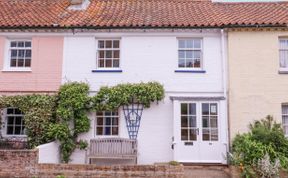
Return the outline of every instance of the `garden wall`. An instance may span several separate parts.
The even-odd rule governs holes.
[[[134,177],[157,177],[162,178],[166,177],[173,178],[180,178],[184,177],[184,169],[182,165],[178,166],[164,165],[130,165],[108,166],[87,165],[83,164],[38,164],[38,149],[33,150],[0,150],[0,177],[31,177],[52,178],[61,175],[65,176],[66,178],[95,177],[95,178],[102,177],[108,178],[111,177],[125,178]]]

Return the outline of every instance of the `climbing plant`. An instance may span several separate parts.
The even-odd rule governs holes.
[[[77,147],[85,150],[85,141],[80,140],[79,142],[77,139],[78,135],[84,132],[88,132],[90,128],[90,121],[87,115],[87,111],[89,110],[89,105],[90,99],[88,94],[89,92],[89,86],[85,83],[71,82],[73,83],[68,83],[61,86],[57,96],[56,123],[51,123],[49,127],[48,134],[49,137],[53,137],[58,140],[59,140],[60,144],[61,156],[63,162],[68,162],[70,156]]]
[[[20,109],[21,111],[25,113],[24,117],[26,134],[28,138],[28,144],[30,148],[32,148],[41,144],[46,143],[52,140],[53,138],[47,136],[48,127],[49,123],[55,122],[54,117],[55,110],[56,106],[56,97],[53,95],[40,95],[32,94],[34,95],[29,95],[7,96],[0,96],[0,109],[11,107],[15,107]]]
[[[129,84],[120,84],[113,87],[101,87],[98,93],[92,98],[93,108],[96,110],[113,110],[118,108],[121,106],[131,104],[135,102],[136,102],[140,103],[144,105],[144,107],[149,108],[151,103],[153,102],[162,100],[164,97],[164,89],[162,85],[157,82],[147,82],[149,83]]]
[[[89,96],[89,88],[88,84],[79,82],[69,82],[69,83],[62,85],[59,90],[55,95],[36,95],[0,96],[0,108],[15,107],[19,108],[24,114],[26,133],[28,137],[28,142],[31,148],[57,139],[60,143],[61,157],[63,162],[68,162],[72,153],[76,148],[83,149],[87,147],[88,143],[83,140],[78,140],[79,134],[88,132],[90,128],[90,121],[86,113],[92,110],[96,111],[113,110],[119,108],[120,106],[127,105],[137,102],[143,104],[144,107],[148,108],[152,102],[161,101],[164,97],[164,89],[162,85],[157,82],[153,82],[134,84],[120,84],[113,87],[101,87],[98,93],[94,96]]]

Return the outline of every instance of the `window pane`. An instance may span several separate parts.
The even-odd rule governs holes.
[[[31,50],[26,50],[25,57],[30,58],[31,58]]]
[[[104,42],[105,41],[102,40],[98,41],[98,48],[104,48]]]
[[[207,116],[203,116],[202,119],[202,127],[206,127],[205,128],[209,127],[209,117]]]
[[[110,50],[106,51],[105,52],[105,58],[112,58],[112,51]]]
[[[120,52],[119,50],[115,50],[117,51],[113,51],[113,58],[120,58],[120,54],[119,56]]]
[[[14,123],[14,116],[11,116],[7,117],[8,126],[9,125],[13,125]]]
[[[120,45],[119,40],[114,40],[113,43],[113,48],[119,48],[119,43]]]
[[[288,67],[288,50],[281,50],[279,53],[280,57],[279,55],[280,59],[279,63],[280,61],[280,67],[284,67],[282,68]]]
[[[118,127],[113,127],[112,130],[112,135],[118,135]]]
[[[193,63],[194,63],[193,59],[186,59],[186,67],[193,67]]]
[[[16,47],[17,46],[17,42],[13,41],[10,43],[11,48],[12,47]]]
[[[104,67],[112,67],[112,60],[106,60],[106,66]]]
[[[282,114],[286,114],[285,115],[287,114],[288,116],[288,105],[282,105]]]
[[[203,103],[202,106],[202,114],[205,115],[209,115],[209,104],[207,103]]]
[[[104,60],[99,60],[98,67],[104,67]]]
[[[212,129],[211,132],[211,141],[218,141],[218,129]]]
[[[192,115],[196,115],[196,104],[194,103],[190,103],[189,106],[189,114]]]
[[[23,67],[24,65],[24,59],[18,59],[18,63],[17,66],[19,67]]]
[[[193,58],[193,52],[195,51],[186,51],[186,58],[190,58],[189,59]]]
[[[210,127],[213,128],[217,128],[218,127],[217,118],[218,117],[211,117],[210,122]]]
[[[22,121],[22,117],[16,117],[15,124],[17,125],[21,125]]]
[[[13,128],[14,130],[13,126],[7,126],[7,134],[9,135],[13,135]]]
[[[24,42],[22,41],[18,41],[18,47],[24,47]]]
[[[119,67],[119,60],[113,60],[113,67]]]
[[[190,138],[189,140],[194,141],[198,140],[197,139],[197,133],[196,129],[190,129],[189,132],[190,136],[189,134]]]
[[[12,67],[16,67],[17,65],[17,61],[14,57],[14,59],[11,59],[10,67],[11,66]]]
[[[118,125],[118,118],[112,118],[112,125]]]
[[[209,141],[210,139],[210,130],[208,129],[203,129],[202,132],[203,132],[202,137],[203,140],[205,141]]]
[[[105,117],[105,123],[106,127],[107,125],[111,125],[111,117]]]
[[[184,57],[185,59],[185,51],[181,50],[183,51],[178,51],[178,57],[183,59]]]
[[[181,116],[181,127],[188,127],[188,121],[187,116]]]
[[[188,106],[187,103],[181,103],[181,114],[183,115],[187,115],[188,114],[187,107]]]
[[[30,67],[31,65],[31,59],[26,59],[25,62],[25,67]]]
[[[25,43],[25,47],[31,47],[31,42],[26,41]]]
[[[97,124],[98,126],[102,126],[103,124],[103,118],[97,118]]]
[[[197,127],[196,120],[196,116],[189,116],[189,126],[192,127]]]
[[[188,129],[181,129],[181,140],[188,140]]]
[[[217,104],[213,103],[214,104],[210,104],[210,114],[213,115],[217,115]]]
[[[201,48],[201,39],[195,39],[193,40],[194,42],[194,48]]]
[[[111,135],[111,127],[105,127],[104,130],[105,128],[104,132],[105,131],[104,135]]]
[[[110,40],[106,40],[105,43],[105,47],[108,48],[112,48],[112,41]]]
[[[21,133],[21,126],[15,126],[14,134],[16,135],[20,135]]]
[[[200,59],[195,59],[194,62],[194,68],[200,68],[201,66]]]
[[[17,57],[17,50],[11,50],[11,55],[12,59],[13,57]]]
[[[96,134],[99,135],[103,135],[103,127],[97,127],[96,131],[97,129]]]
[[[14,109],[12,108],[8,108],[7,110],[7,114],[14,114]]]
[[[193,58],[198,59],[200,59],[201,55],[201,51],[193,51]]]
[[[179,59],[178,67],[181,67],[179,68],[184,67],[185,67],[185,60],[183,59]]]
[[[25,54],[25,50],[18,50],[18,57],[24,58]]]
[[[179,48],[185,48],[185,40],[179,40],[178,43]]]
[[[193,48],[193,40],[187,40],[186,43],[186,48]]]
[[[283,49],[288,48],[288,40],[284,39],[281,39],[279,40],[280,44],[280,49]]]
[[[99,50],[99,58],[104,59],[105,57],[105,53],[102,49],[100,52]]]

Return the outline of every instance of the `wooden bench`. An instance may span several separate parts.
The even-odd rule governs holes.
[[[137,140],[133,140],[124,138],[100,138],[98,139],[91,139],[87,156],[87,162],[88,160],[89,164],[91,159],[130,159],[135,161],[136,164],[137,158]]]

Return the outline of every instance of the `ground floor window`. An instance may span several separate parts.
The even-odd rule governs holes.
[[[96,115],[96,123],[95,121],[96,129],[96,134],[94,135],[98,136],[100,135],[111,136],[118,135],[119,131],[119,116],[118,111],[103,111],[101,112],[97,112]]]
[[[288,134],[288,104],[282,104],[282,122],[284,133],[287,137]]]
[[[217,103],[202,103],[202,129],[203,127],[202,134],[202,139],[205,141],[218,141],[218,110]]]
[[[7,108],[6,111],[6,135],[12,136],[16,136],[25,135],[25,128],[24,117],[24,113],[20,110],[17,108]]]

